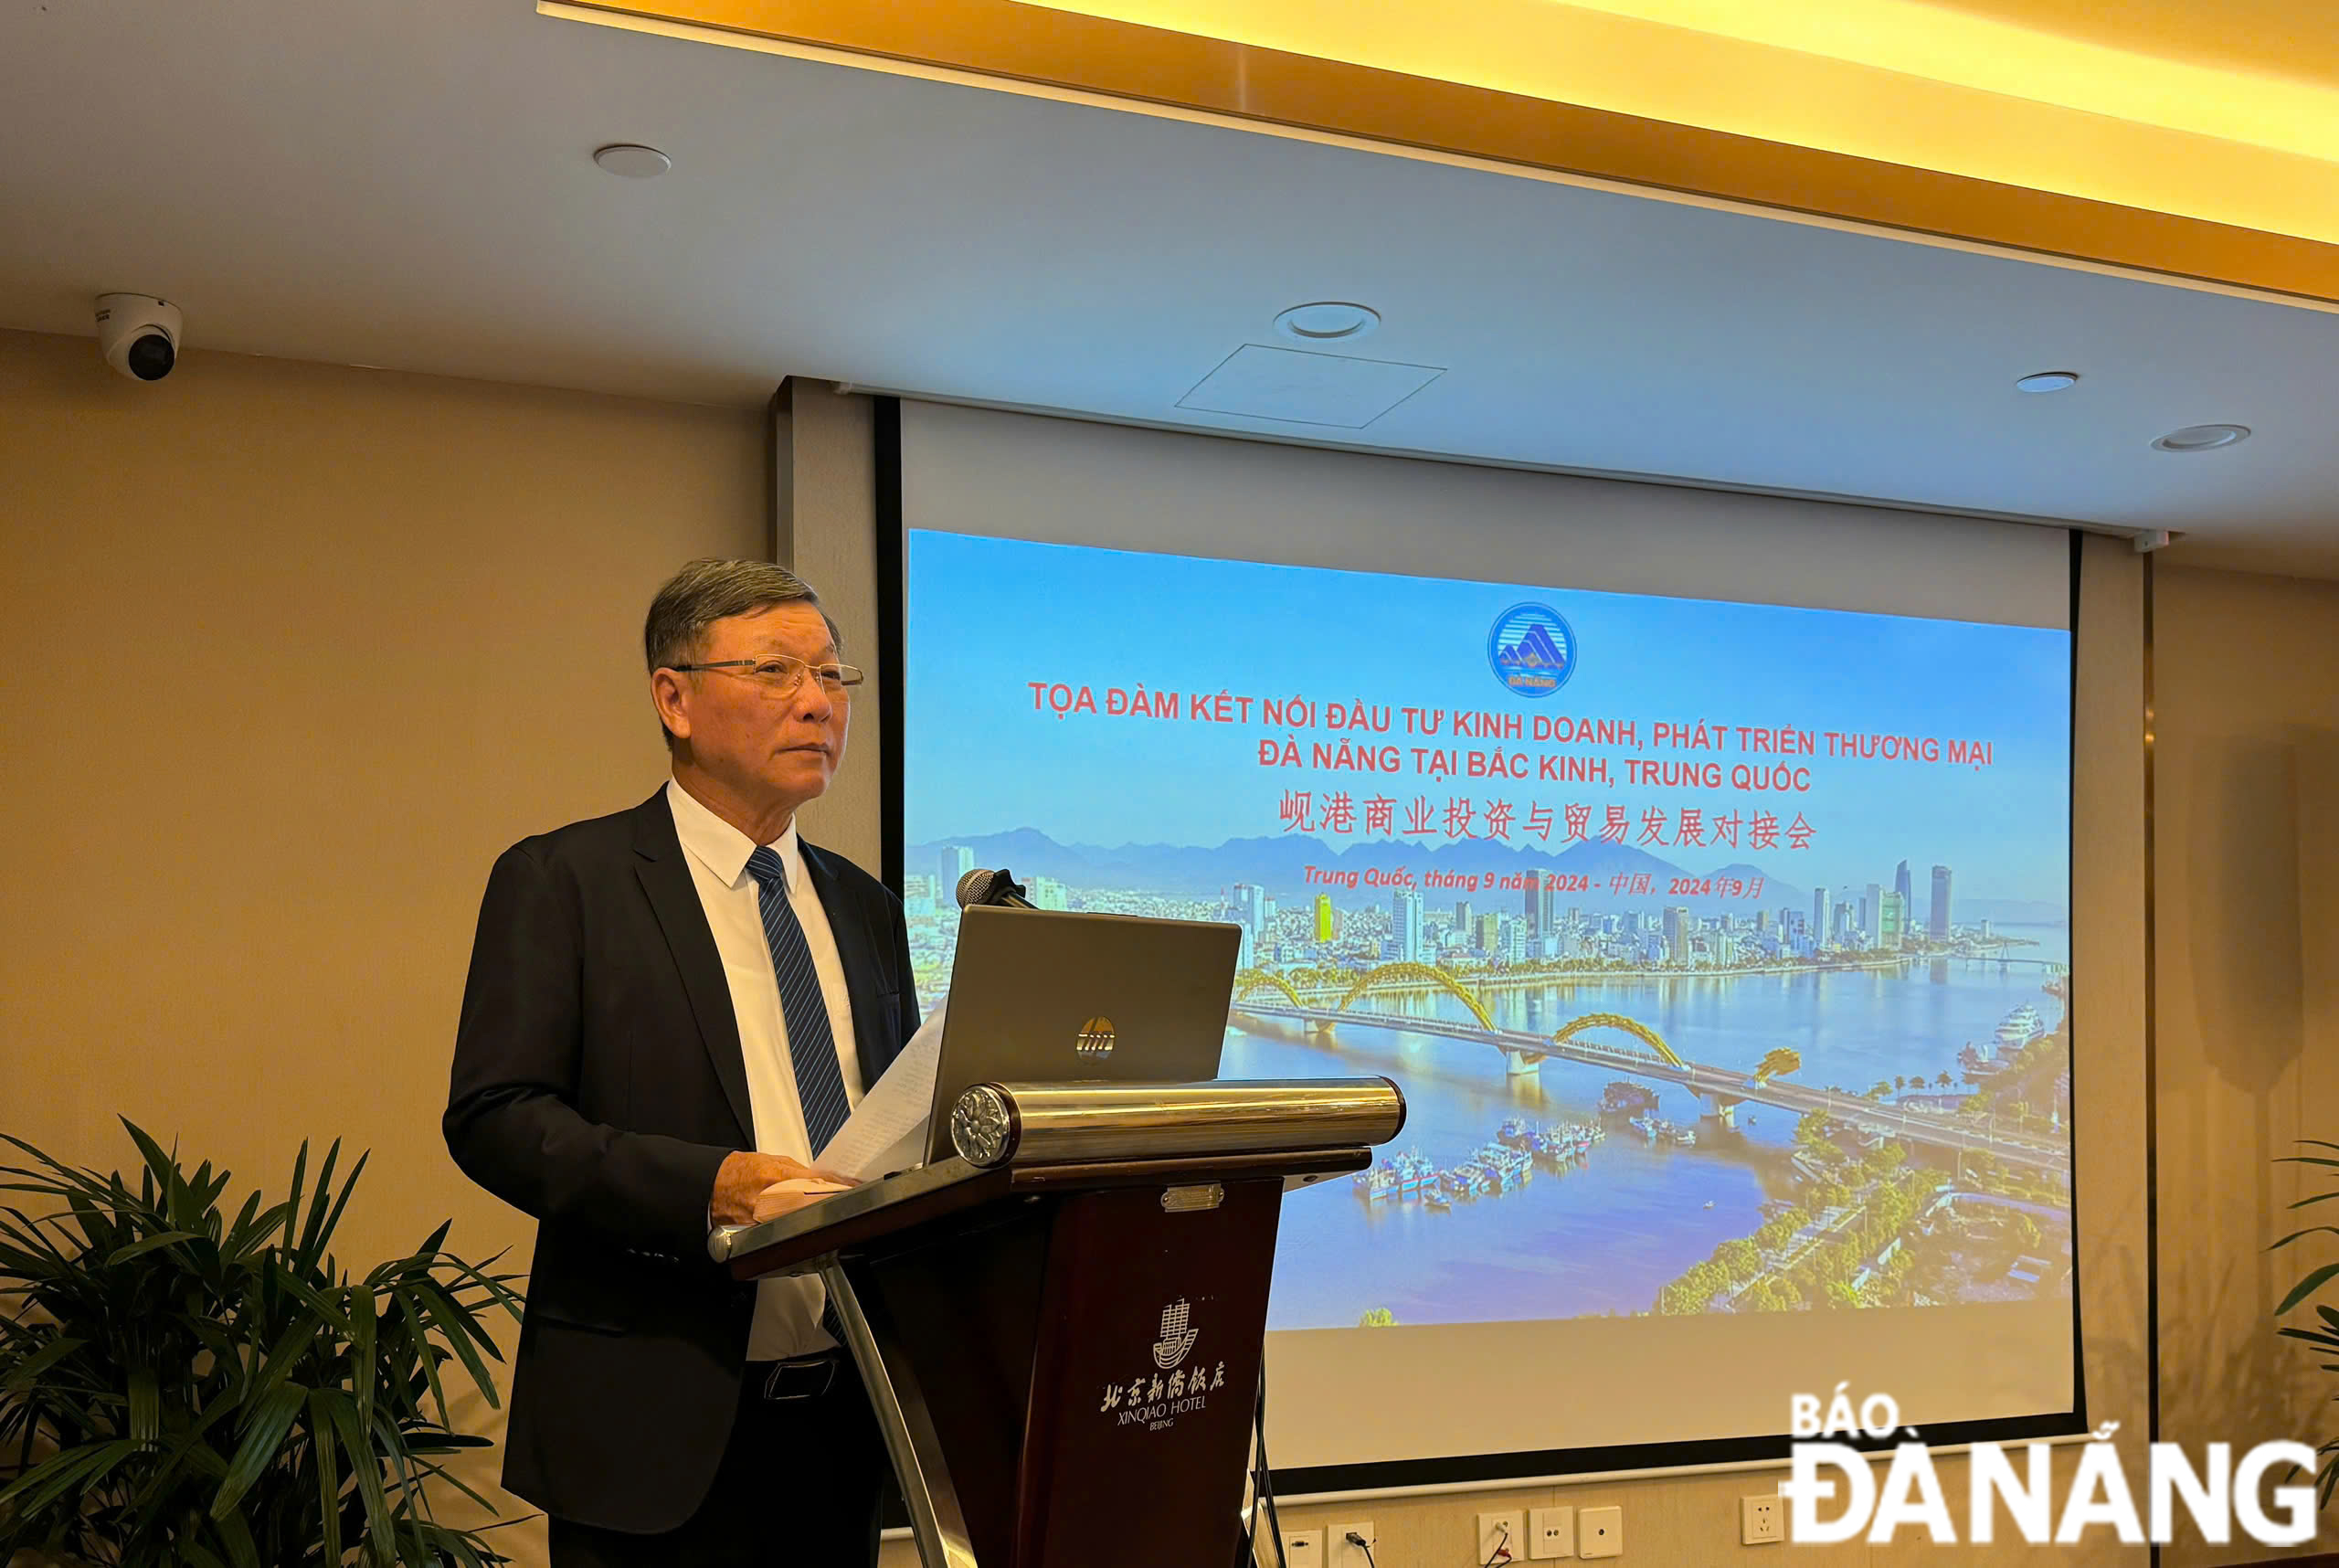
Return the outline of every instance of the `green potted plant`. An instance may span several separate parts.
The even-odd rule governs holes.
[[[68,1167],[19,1139],[0,1135],[27,1163],[0,1167],[0,1564],[21,1550],[110,1568],[293,1568],[312,1564],[482,1565],[505,1562],[478,1532],[437,1520],[425,1484],[438,1481],[495,1510],[443,1467],[446,1455],[491,1441],[451,1430],[444,1383],[458,1372],[492,1405],[498,1401],[487,1362],[501,1358],[482,1319],[492,1311],[519,1312],[512,1278],[442,1252],[443,1224],[413,1252],[353,1277],[329,1249],[365,1159],[334,1189],[337,1141],[308,1186],[305,1143],[281,1202],[252,1192],[231,1218],[218,1203],[231,1176],[206,1163],[190,1174],[148,1134],[125,1122],[143,1161],[134,1179]]]
[[[2279,1333],[2313,1345],[2321,1354],[2339,1354],[2339,1308],[2320,1302],[2313,1308],[2320,1326],[2313,1329],[2283,1327]],[[2339,1277],[2339,1263],[2319,1266],[2299,1279],[2274,1311],[2278,1318],[2291,1311]],[[2321,1464],[2318,1484],[2318,1507],[2328,1507],[2334,1491],[2339,1489],[2339,1438],[2323,1444],[2317,1450]],[[2339,1158],[2304,1154],[2281,1158],[2278,1162],[2300,1163],[2339,1173]],[[2339,1235],[2339,1226],[2314,1225],[2289,1234],[2270,1245],[2269,1251],[2284,1247],[2306,1236],[2323,1232]],[[2290,1205],[2294,1211],[2339,1198],[2339,1183],[2330,1190],[2307,1196]],[[2300,1146],[2339,1151],[2339,1143],[2302,1139]],[[2322,1362],[2323,1372],[2339,1372],[2339,1361]]]

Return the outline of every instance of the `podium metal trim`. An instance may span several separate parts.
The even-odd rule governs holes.
[[[910,1515],[912,1531],[924,1568],[979,1568],[967,1524],[924,1393],[905,1358],[894,1354],[894,1333],[881,1304],[864,1303],[840,1264],[831,1260],[819,1270],[836,1321],[841,1327],[869,1395]]]
[[[888,1227],[904,1222],[898,1211],[915,1203],[919,1219],[941,1215],[984,1202],[1001,1189],[1006,1174],[983,1171],[955,1157],[911,1171],[889,1174],[764,1222],[746,1225],[719,1227],[709,1235],[709,1255],[718,1264],[736,1265],[768,1250],[789,1247],[789,1272],[810,1272],[801,1266],[822,1254],[847,1249],[859,1239],[855,1222],[879,1216],[873,1234],[884,1234]],[[825,1242],[817,1253],[789,1245],[817,1234]],[[735,1277],[761,1277],[770,1270],[742,1273],[735,1266]]]

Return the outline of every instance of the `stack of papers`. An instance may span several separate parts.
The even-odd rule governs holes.
[[[947,1002],[927,1019],[813,1161],[817,1166],[863,1181],[922,1165]]]
[[[812,1162],[819,1167],[861,1182],[923,1165],[945,1011],[937,1007]],[[710,1237],[710,1252],[718,1258],[727,1255],[725,1241],[749,1226],[721,1226]]]

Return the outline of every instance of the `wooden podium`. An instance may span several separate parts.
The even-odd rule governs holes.
[[[1373,1078],[1183,1085],[979,1085],[961,1095],[950,1116],[955,1157],[871,1183],[718,1241],[718,1255],[738,1278],[818,1272],[886,1435],[925,1568],[1090,1568],[1106,1560],[1141,1568],[1229,1568],[1235,1562],[1279,1213],[1285,1192],[1369,1166],[1371,1148],[1401,1130],[1405,1103],[1393,1082]]]

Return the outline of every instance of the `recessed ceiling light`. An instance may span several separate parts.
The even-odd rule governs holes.
[[[2080,378],[2078,373],[2066,370],[2053,370],[2035,373],[2019,377],[2014,385],[2019,391],[2031,394],[2042,394],[2064,390],[2077,384]]]
[[[1340,302],[1317,302],[1289,308],[1275,317],[1275,329],[1289,340],[1305,344],[1320,344],[1353,341],[1366,335],[1380,323],[1379,313],[1365,305]]]
[[[2249,438],[2252,432],[2248,427],[2222,423],[2190,426],[2171,432],[2150,443],[2157,450],[2174,452],[2193,452],[2215,450],[2234,445]]]
[[[641,144],[614,143],[598,148],[592,155],[596,164],[606,171],[628,178],[651,178],[666,172],[672,165],[672,159],[660,150]]]

